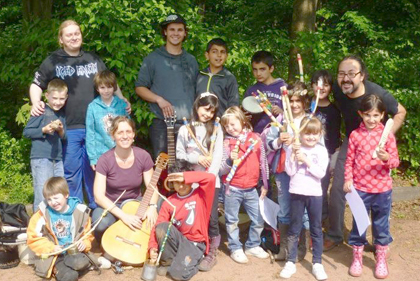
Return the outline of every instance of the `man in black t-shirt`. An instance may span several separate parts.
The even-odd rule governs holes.
[[[330,193],[329,212],[329,228],[324,243],[324,251],[328,251],[343,242],[344,213],[345,207],[345,194],[343,190],[344,180],[344,166],[347,152],[348,138],[351,132],[360,125],[361,119],[357,112],[359,108],[361,100],[365,95],[376,94],[382,99],[386,107],[387,115],[393,116],[394,120],[394,125],[392,129],[394,134],[401,127],[405,117],[406,111],[404,107],[396,101],[394,97],[387,91],[373,82],[367,81],[368,75],[366,68],[363,62],[359,57],[353,56],[347,56],[339,63],[337,78],[337,82],[333,87],[334,97],[344,119],[346,131],[346,136],[341,147],[335,168],[333,181]]]

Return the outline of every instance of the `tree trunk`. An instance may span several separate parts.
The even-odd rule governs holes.
[[[305,68],[305,54],[310,54],[310,50],[299,50],[295,44],[299,32],[311,32],[315,31],[316,12],[317,8],[318,0],[294,0],[292,20],[290,32],[290,39],[292,44],[289,53],[289,70],[288,81],[291,82],[297,81],[295,77],[299,75],[298,65],[296,57],[297,53],[301,52],[302,57],[304,65],[304,70],[308,68],[308,64]]]
[[[38,19],[43,20],[51,19],[52,12],[53,0],[23,0],[22,2],[22,6],[23,10],[22,11],[24,20],[29,21],[27,22],[32,22]]]

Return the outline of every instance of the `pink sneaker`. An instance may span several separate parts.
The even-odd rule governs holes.
[[[389,274],[387,262],[386,257],[389,248],[386,244],[386,246],[376,245],[376,260],[375,273],[375,277],[379,279],[383,279],[387,278]]]
[[[360,246],[353,246],[353,260],[351,265],[349,269],[349,274],[354,277],[358,277],[361,276],[363,267],[363,263],[362,259],[363,257],[363,253],[364,245]]]

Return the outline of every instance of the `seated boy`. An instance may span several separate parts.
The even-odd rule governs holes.
[[[251,60],[253,74],[257,81],[257,83],[247,89],[244,98],[250,96],[258,90],[267,95],[268,100],[272,103],[272,113],[275,117],[282,112],[281,93],[280,88],[287,85],[283,79],[279,78],[274,78],[272,74],[274,70],[274,57],[269,51],[258,51],[253,56]],[[270,117],[263,112],[258,114],[252,114],[251,123],[253,127],[253,131],[261,134],[263,130],[271,121]]]
[[[222,116],[225,110],[230,107],[239,105],[239,95],[238,84],[236,78],[229,70],[224,67],[224,65],[228,56],[228,50],[226,42],[220,38],[214,38],[208,42],[205,57],[209,63],[208,67],[200,72],[197,78],[196,95],[206,92],[214,93],[219,98],[219,105],[218,116]]]
[[[41,258],[35,260],[35,271],[37,275],[46,278],[51,278],[53,271],[57,280],[73,281],[78,280],[79,272],[87,269],[90,265],[90,259],[83,252],[87,252],[91,249],[92,234],[90,234],[81,241],[77,242],[74,247],[63,253],[58,252],[81,238],[91,229],[91,223],[89,213],[89,209],[85,205],[80,203],[79,199],[74,197],[69,197],[69,189],[66,180],[62,177],[52,177],[45,182],[43,193],[45,199],[39,206],[39,210],[31,217],[27,231],[27,243],[30,249]],[[57,253],[51,256],[46,255],[50,253]]]
[[[204,255],[208,252],[209,246],[208,228],[214,193],[215,185],[215,176],[211,173],[194,171],[181,172],[186,165],[184,161],[178,160],[168,176],[168,180],[176,192],[167,199],[176,207],[172,226],[170,223],[174,208],[166,201],[162,204],[156,224],[151,233],[149,243],[149,252],[151,263],[157,262],[158,252],[164,242],[169,226],[170,230],[161,256],[161,264],[164,266],[158,269],[158,274],[162,275],[168,272],[173,279],[178,280],[188,280],[198,272],[198,266]],[[197,189],[192,187],[193,183],[198,183]]]

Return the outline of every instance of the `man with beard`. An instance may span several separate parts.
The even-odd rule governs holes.
[[[357,128],[362,120],[358,113],[361,100],[366,95],[376,94],[382,99],[386,107],[386,115],[383,121],[386,121],[388,115],[393,116],[394,120],[392,131],[395,134],[402,125],[406,114],[405,108],[400,104],[396,100],[390,93],[378,85],[367,80],[368,74],[364,63],[359,57],[353,56],[346,56],[339,64],[337,78],[337,82],[333,87],[334,98],[340,110],[345,122],[346,136],[341,147],[335,167],[333,181],[330,193],[329,210],[329,228],[324,243],[324,251],[328,251],[343,242],[344,213],[345,207],[345,192],[343,191],[344,179],[344,167],[346,158],[348,142],[348,138],[353,130]]]

